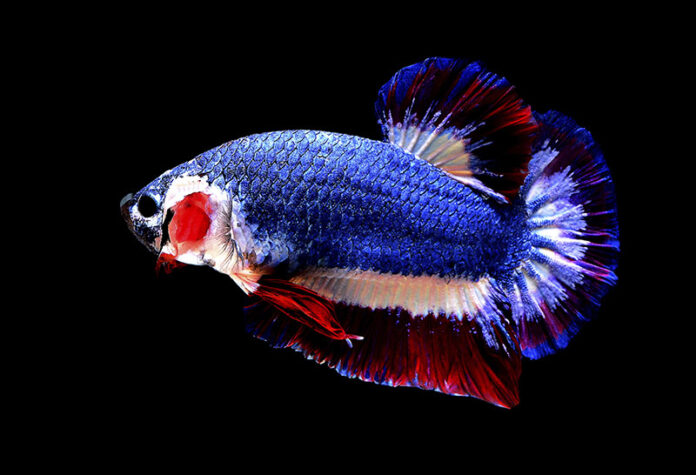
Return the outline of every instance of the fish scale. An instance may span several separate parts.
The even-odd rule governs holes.
[[[297,130],[259,134],[230,142],[181,166],[189,170],[192,162],[209,173],[208,180],[214,182],[223,175],[225,190],[239,198],[249,223],[256,225],[263,235],[285,237],[296,251],[296,266],[346,266],[358,269],[417,275],[464,276],[475,279],[485,276],[501,277],[515,268],[518,263],[513,258],[525,248],[525,225],[521,216],[480,196],[454,181],[435,167],[390,144],[336,133]],[[496,243],[500,252],[489,256],[475,242],[478,235]],[[345,243],[358,239],[370,244],[359,252]],[[412,257],[406,264],[397,258],[403,253]],[[238,194],[241,183],[248,182],[248,189]],[[516,232],[523,239],[510,239],[510,231]],[[185,170],[177,168],[172,173],[179,174]],[[317,207],[312,197],[319,199]]]

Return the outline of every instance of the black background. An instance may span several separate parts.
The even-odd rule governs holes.
[[[505,25],[482,23],[478,29],[395,24],[384,18],[365,23],[359,18],[341,25],[328,16],[316,23],[290,24],[207,17],[205,23],[154,16],[141,20],[130,18],[103,31],[92,25],[71,51],[79,70],[71,86],[86,103],[82,107],[90,145],[81,148],[89,181],[82,183],[81,192],[94,208],[99,227],[88,231],[95,249],[73,266],[81,275],[72,296],[80,301],[79,310],[52,322],[47,331],[62,335],[60,348],[45,369],[56,379],[50,390],[56,397],[50,411],[125,454],[145,454],[157,447],[189,448],[198,444],[213,452],[233,449],[238,456],[261,444],[296,444],[302,454],[323,446],[347,455],[353,446],[382,447],[387,439],[408,453],[410,444],[444,440],[463,449],[479,440],[510,447],[529,442],[570,448],[570,434],[600,450],[614,450],[613,440],[642,432],[648,422],[659,418],[653,400],[661,391],[663,375],[645,349],[649,310],[658,303],[645,298],[645,264],[649,260],[641,218],[645,210],[641,184],[649,164],[642,143],[646,139],[643,108],[636,95],[659,74],[650,66],[662,53],[641,28],[624,26],[589,15],[576,26],[551,22],[533,26],[514,19]],[[241,314],[243,294],[229,278],[206,268],[187,267],[167,276],[155,276],[155,258],[128,231],[119,214],[118,203],[124,194],[137,191],[165,170],[223,142],[257,132],[301,128],[328,130],[378,139],[380,133],[372,110],[378,89],[398,69],[431,56],[463,57],[484,62],[490,69],[508,78],[535,110],[558,109],[591,131],[603,149],[617,188],[622,247],[617,286],[608,294],[595,321],[588,324],[564,351],[543,361],[524,361],[520,405],[509,411],[475,400],[408,388],[390,388],[348,379],[289,350],[275,350],[245,334]]]

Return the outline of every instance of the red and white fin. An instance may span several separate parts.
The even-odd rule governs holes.
[[[496,325],[502,316],[498,310],[496,303],[501,300],[501,295],[492,279],[483,278],[475,282],[465,279],[447,279],[436,276],[408,276],[370,271],[329,268],[309,268],[291,277],[292,282],[312,290],[326,299],[352,306],[375,309],[400,308],[414,316],[435,315],[441,314],[460,320],[476,317],[482,335],[491,347],[497,344],[492,327]]]
[[[284,279],[277,279],[262,277],[257,283],[253,295],[268,303],[277,311],[318,333],[331,339],[340,340],[346,340],[350,346],[350,339],[362,339],[362,336],[347,334],[336,319],[335,306],[333,302],[322,297],[313,291]]]
[[[246,308],[247,328],[250,333],[275,347],[295,349],[311,360],[329,366],[344,376],[384,385],[414,387],[454,395],[475,397],[503,407],[514,407],[519,401],[518,381],[521,369],[521,360],[517,345],[505,337],[513,332],[508,323],[496,330],[496,337],[503,343],[496,349],[485,343],[475,322],[468,319],[460,320],[432,314],[416,317],[401,309],[372,309],[336,304],[336,316],[342,327],[348,332],[362,335],[365,339],[355,342],[351,347],[321,335],[291,319],[287,318],[267,303],[261,302]]]
[[[512,407],[518,403],[518,380],[520,372],[520,353],[515,334],[501,302],[501,295],[492,281],[467,282],[460,279],[447,281],[437,277],[392,276],[360,271],[346,271],[338,269],[312,269],[292,277],[292,283],[333,304],[336,325],[347,335],[360,335],[364,339],[354,342],[352,348],[336,343],[336,337],[327,337],[299,318],[291,318],[276,305],[266,299],[246,308],[248,329],[252,334],[276,347],[292,347],[308,358],[326,364],[345,376],[392,386],[408,386],[438,391],[448,394],[476,397],[504,407]]]
[[[429,58],[422,62],[401,69],[380,89],[376,107],[376,112],[386,140],[442,169],[463,183],[500,201],[508,201],[516,195],[524,180],[536,130],[536,124],[530,107],[525,104],[507,80],[486,70],[479,63],[443,58]]]

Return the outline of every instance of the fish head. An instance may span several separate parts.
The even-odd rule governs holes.
[[[172,180],[165,173],[134,194],[130,193],[123,197],[120,204],[121,214],[131,232],[147,249],[156,254],[161,251],[164,224],[167,210],[164,206],[165,200]]]
[[[251,242],[249,227],[231,229],[233,224],[240,225],[241,217],[235,216],[234,210],[239,210],[239,203],[229,192],[210,182],[208,176],[186,166],[184,173],[176,169],[166,172],[136,193],[126,195],[121,202],[121,213],[130,230],[143,245],[158,256],[158,269],[162,268],[166,271],[183,264],[194,265],[206,265],[226,274],[237,273],[250,265],[249,260],[243,255],[240,246],[246,247],[246,242]]]
[[[121,213],[130,230],[143,245],[158,256],[158,269],[162,268],[166,271],[180,265],[205,265],[232,277],[242,290],[248,293],[254,290],[254,282],[277,266],[288,260],[293,248],[282,236],[268,235],[247,214],[243,203],[235,193],[194,166],[189,162],[165,173],[136,193],[126,195],[121,202]]]

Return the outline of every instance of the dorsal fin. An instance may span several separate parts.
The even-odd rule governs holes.
[[[515,196],[524,180],[537,126],[530,107],[525,104],[506,79],[485,70],[480,64],[445,58],[429,58],[422,62],[401,69],[380,89],[376,106],[376,112],[386,140],[439,167],[467,185],[506,201]]]

